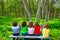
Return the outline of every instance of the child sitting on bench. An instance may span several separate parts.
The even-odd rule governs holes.
[[[13,36],[19,36],[19,28],[20,28],[16,22],[13,22],[12,30],[13,34]],[[15,40],[15,39],[14,37],[13,40]],[[18,40],[18,38],[16,39],[17,40]]]
[[[28,27],[28,36],[34,36],[34,33],[33,22],[29,22]],[[33,40],[35,39],[30,39]],[[29,38],[27,39],[29,40]]]
[[[47,24],[44,24],[44,28],[42,30],[43,37],[46,37],[47,39],[45,40],[49,40],[47,37],[49,37],[50,31]]]
[[[39,23],[35,23],[34,28],[34,35],[36,36],[40,36],[41,34],[41,25],[40,27]],[[39,40],[41,39],[37,39],[35,40]]]
[[[27,36],[27,23],[24,21],[23,20],[21,28],[22,36]],[[26,38],[24,38],[24,40],[29,40]]]

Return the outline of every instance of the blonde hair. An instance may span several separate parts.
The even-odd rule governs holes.
[[[48,24],[44,24],[44,26],[43,27],[48,29]]]

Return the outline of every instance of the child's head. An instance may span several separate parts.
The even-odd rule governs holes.
[[[44,24],[44,28],[47,28],[48,30],[48,24]]]
[[[13,22],[13,25],[14,27],[18,25],[17,22]]]
[[[26,26],[27,25],[25,21],[23,21],[22,24],[22,26]]]
[[[33,27],[33,22],[29,22],[28,27]]]
[[[39,26],[39,23],[35,23],[36,26]]]

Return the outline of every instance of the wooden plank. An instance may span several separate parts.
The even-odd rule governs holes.
[[[14,36],[12,35],[9,37],[14,38],[46,38],[42,36]],[[51,37],[46,37],[48,38],[49,38]]]

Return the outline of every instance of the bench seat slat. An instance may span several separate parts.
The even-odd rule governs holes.
[[[14,36],[12,35],[9,37],[14,38],[45,38],[42,36]],[[51,37],[46,37],[49,38]]]

